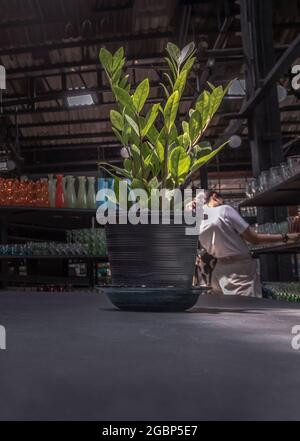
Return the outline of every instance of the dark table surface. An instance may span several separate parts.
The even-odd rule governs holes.
[[[135,313],[118,311],[100,294],[67,293],[61,294],[1,292],[0,297],[0,325],[6,326],[7,350],[0,350],[0,420],[173,420],[300,419],[300,350],[291,349],[292,327],[300,324],[300,305],[276,301],[241,298],[217,298],[202,296],[194,309],[185,313]]]

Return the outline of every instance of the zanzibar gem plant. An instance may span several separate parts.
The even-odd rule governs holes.
[[[193,41],[181,50],[175,45],[169,42],[166,48],[168,55],[165,59],[169,69],[169,73],[164,73],[166,84],[161,84],[165,95],[161,102],[148,106],[147,101],[150,91],[149,79],[145,78],[132,92],[129,80],[129,76],[124,73],[125,60],[124,55],[124,48],[120,48],[113,54],[101,47],[99,57],[116,101],[118,110],[111,110],[110,117],[113,131],[118,139],[128,152],[128,158],[124,159],[123,168],[108,164],[99,164],[115,179],[117,184],[122,180],[127,179],[131,189],[143,189],[150,195],[152,189],[162,189],[173,190],[177,188],[184,188],[192,173],[212,159],[224,146],[227,142],[213,150],[209,143],[201,141],[213,117],[217,111],[228,89],[221,86],[216,87],[208,83],[210,90],[204,90],[199,96],[190,110],[188,118],[182,122],[180,128],[177,119],[180,103],[186,84],[188,76],[195,62],[195,46]]]

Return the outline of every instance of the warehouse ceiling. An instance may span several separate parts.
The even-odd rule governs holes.
[[[181,119],[185,116],[193,100],[207,85],[207,80],[216,84],[225,84],[235,78],[244,78],[244,59],[241,37],[239,1],[209,0],[211,1],[146,0],[46,0],[0,0],[0,63],[6,68],[7,86],[0,105],[1,137],[2,145],[13,151],[13,156],[20,160],[22,174],[41,174],[49,172],[96,172],[98,160],[120,162],[120,146],[110,129],[109,112],[113,105],[113,99],[98,61],[99,50],[103,46],[113,51],[124,45],[127,58],[127,68],[133,87],[146,76],[151,80],[151,101],[155,102],[164,96],[159,84],[165,69],[164,60],[166,44],[169,40],[182,46],[191,40],[195,41],[198,51],[198,60],[186,89],[180,112]],[[274,1],[274,39],[278,58],[299,33],[300,25],[300,6],[298,1],[289,1],[288,12],[283,1]],[[297,149],[300,144],[294,141],[300,134],[299,99],[292,93],[287,71],[286,76],[281,79],[281,85],[287,89],[288,96],[281,104],[282,135],[285,144]],[[246,120],[238,132],[244,143],[237,149],[227,148],[210,166],[210,170],[246,172],[251,170],[251,159]],[[228,97],[224,101],[207,134],[207,139],[214,145],[227,127],[232,116],[239,112],[244,97]],[[79,96],[92,100],[92,105],[69,107],[68,99]]]

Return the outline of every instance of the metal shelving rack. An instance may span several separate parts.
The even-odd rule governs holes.
[[[268,190],[259,194],[251,199],[247,199],[239,205],[239,208],[248,207],[264,207],[287,206],[295,206],[300,205],[300,172],[287,180],[282,182]],[[274,246],[263,247],[259,249],[254,250],[254,255],[269,254],[295,254],[300,253],[300,242],[295,244],[289,244]]]
[[[32,255],[16,256],[0,255],[0,268],[1,266],[0,280],[4,286],[9,282],[58,284],[63,283],[85,286],[90,285],[94,286],[95,282],[94,277],[94,267],[97,262],[108,262],[107,256],[67,255]],[[0,206],[1,239],[1,243],[7,243],[8,239],[8,226],[13,217],[13,222],[27,220],[34,218],[34,223],[42,225],[48,224],[59,225],[63,228],[67,229],[76,228],[84,228],[91,227],[92,223],[92,219],[96,217],[96,210],[83,209],[55,208],[12,206]],[[87,277],[74,277],[32,274],[26,276],[12,275],[8,274],[8,265],[9,261],[27,260],[32,262],[43,261],[67,261],[70,260],[83,260],[87,262]]]

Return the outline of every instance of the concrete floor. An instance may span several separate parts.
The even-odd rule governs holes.
[[[274,301],[239,298],[215,298],[203,296],[192,311],[185,313],[133,313],[117,311],[101,294],[74,294],[16,293],[0,293],[0,324],[7,328],[7,350],[0,350],[0,420],[220,420],[278,420],[300,419],[300,352],[291,348],[291,327],[300,324],[300,305]]]

